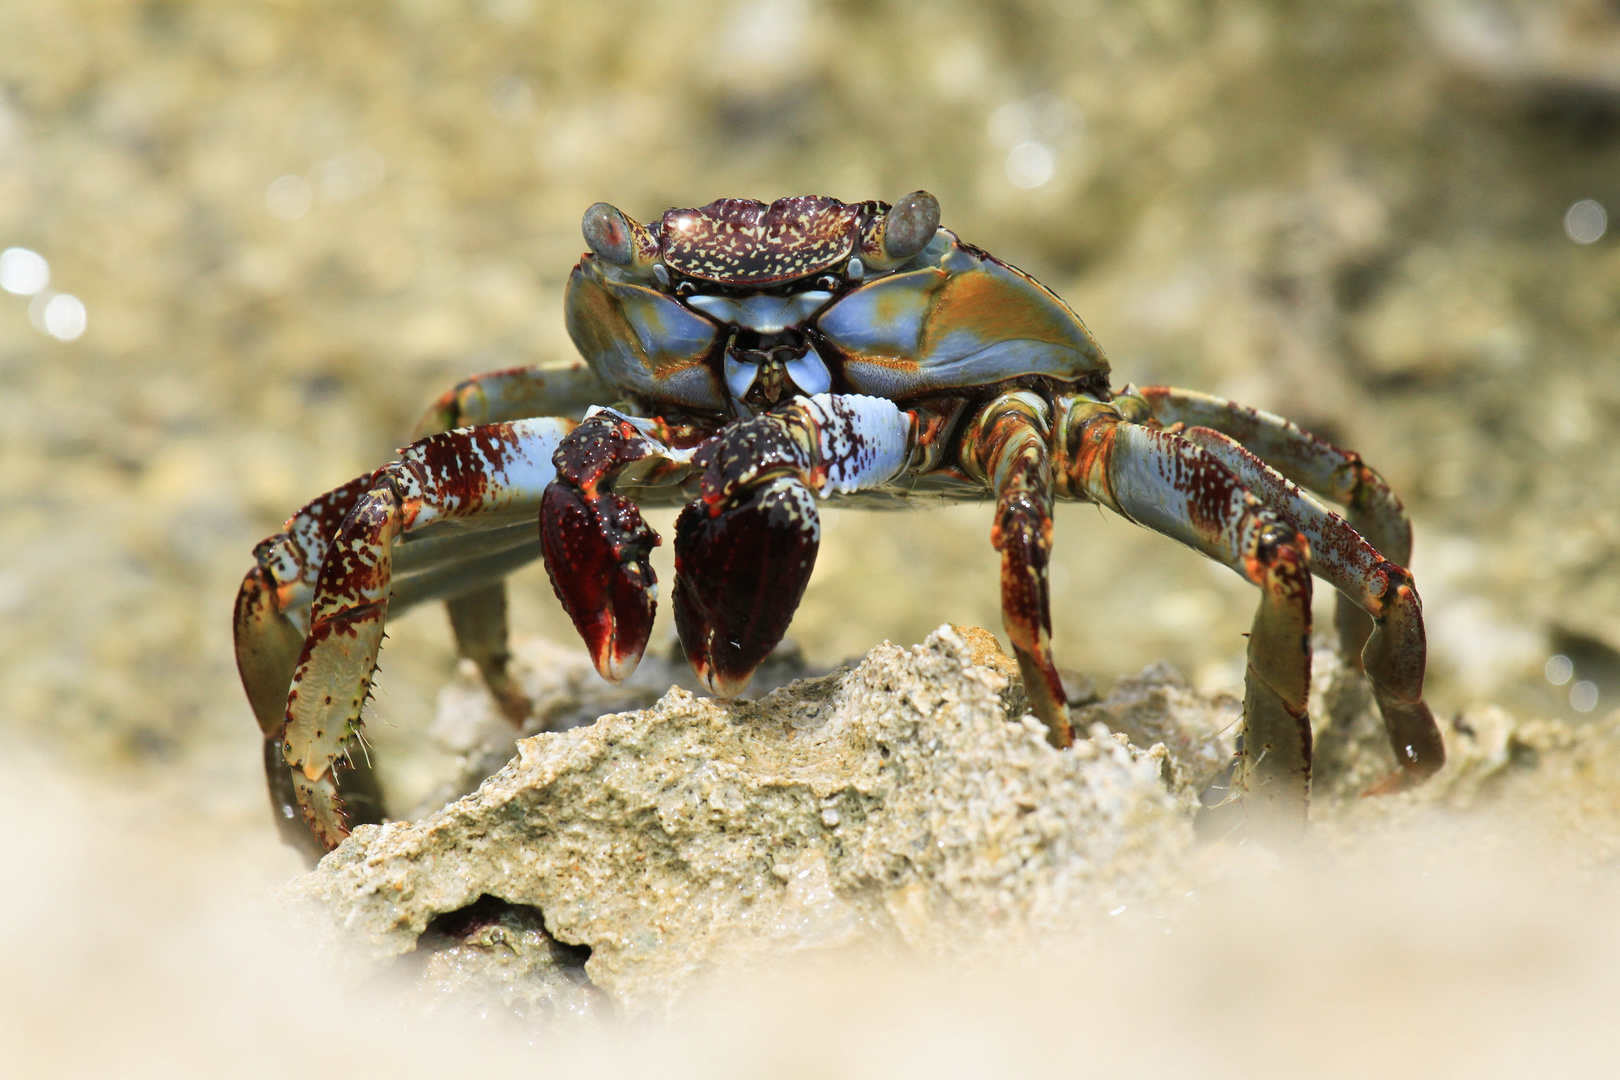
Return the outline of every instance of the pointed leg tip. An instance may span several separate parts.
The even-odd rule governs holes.
[[[299,805],[305,822],[313,835],[327,851],[335,850],[350,834],[347,809],[338,790],[333,769],[329,765],[316,777],[308,781],[304,779],[305,770],[293,770],[293,777]]]

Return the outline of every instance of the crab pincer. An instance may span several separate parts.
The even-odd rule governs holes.
[[[589,648],[594,665],[603,678],[616,683],[629,676],[638,665],[650,635],[656,610],[656,577],[650,562],[651,549],[662,540],[645,522],[635,504],[624,496],[603,489],[615,473],[649,455],[640,433],[626,418],[603,412],[584,422],[553,456],[557,474],[542,496],[540,531],[545,563],[555,593]]]
[[[729,498],[701,499],[689,505],[677,520],[675,546],[677,576],[674,594],[675,624],[692,669],[713,694],[734,697],[746,688],[755,670],[783,638],[809,581],[819,547],[820,527],[814,496],[798,478],[778,475],[755,487],[746,487]]]

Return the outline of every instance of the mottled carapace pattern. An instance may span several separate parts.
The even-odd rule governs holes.
[[[769,205],[753,200],[723,199],[695,209],[670,210],[663,215],[660,232],[662,254],[669,267],[692,278],[719,283],[755,287],[802,278],[832,268],[851,255],[862,224],[888,207],[880,203],[845,204],[827,196],[799,196],[779,199]]]

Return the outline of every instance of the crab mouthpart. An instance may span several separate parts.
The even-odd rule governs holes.
[[[702,499],[688,505],[677,520],[675,546],[677,576],[674,597],[676,629],[695,675],[718,697],[735,697],[747,687],[755,670],[781,641],[807,585],[819,546],[819,521],[813,495],[798,479],[778,476],[736,497],[717,511]]]
[[[724,355],[724,376],[729,393],[738,405],[750,410],[770,408],[797,394],[809,396],[827,392],[833,386],[831,373],[813,345],[792,334],[777,337],[778,344],[756,340],[757,347],[739,348],[735,336],[728,345]]]

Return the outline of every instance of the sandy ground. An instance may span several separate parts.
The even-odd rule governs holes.
[[[1590,199],[1620,214],[1620,18],[1601,0],[1373,0],[1307,5],[1242,2],[849,4],[788,0],[660,6],[411,0],[382,5],[41,2],[0,7],[0,248],[24,247],[49,261],[45,292],[0,296],[0,735],[11,769],[8,862],[5,1037],[43,1075],[56,1055],[84,1073],[217,1072],[220,1061],[310,1059],[332,1069],[370,1055],[425,1074],[440,1051],[421,1030],[407,1037],[239,920],[258,890],[298,869],[265,823],[256,734],[229,657],[228,611],[251,546],[312,494],[384,461],[430,397],[471,371],[568,356],[560,302],[584,206],[605,198],[640,216],[725,195],[887,197],[925,186],[940,197],[948,225],[1055,286],[1085,318],[1124,381],[1179,383],[1283,411],[1364,452],[1409,502],[1432,647],[1430,697],[1444,716],[1481,704],[1585,724],[1620,703],[1620,253],[1614,228],[1591,243]],[[1593,1052],[1587,1009],[1613,992],[1612,856],[1592,858],[1589,833],[1613,833],[1612,775],[1569,779],[1587,815],[1533,809],[1490,820],[1512,838],[1476,858],[1477,831],[1361,821],[1323,866],[1210,902],[1208,918],[1169,945],[1138,933],[999,994],[996,973],[964,980],[916,1017],[889,1003],[918,996],[903,972],[873,1006],[763,995],[776,1042],[733,1046],[739,1062],[808,1061],[828,1012],[882,1054],[907,1041],[950,1066],[1023,1052],[1216,1073],[1307,1060],[1324,1075],[1348,1060],[1420,1072],[1437,1046],[1473,1076],[1548,1054]],[[1236,686],[1254,594],[1235,577],[1088,506],[1060,511],[1054,618],[1059,661],[1102,683],[1166,657],[1207,690]],[[820,562],[792,633],[812,658],[827,663],[952,622],[999,625],[986,511],[969,506],[900,517],[829,514]],[[424,609],[394,624],[371,729],[408,795],[433,699],[454,668],[443,616]],[[566,642],[568,628],[538,568],[513,579],[516,629]],[[695,1063],[727,1042],[696,1021],[680,1044]],[[626,1062],[668,1061],[662,1033],[626,1049]]]

